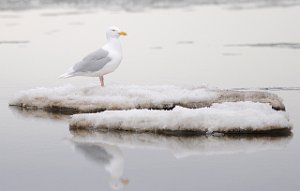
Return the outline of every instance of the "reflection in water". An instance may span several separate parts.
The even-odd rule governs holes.
[[[293,43],[283,42],[280,42],[276,43],[262,43],[246,44],[229,44],[224,46],[231,47],[258,47],[275,48],[281,48],[296,49],[300,49],[300,43]]]
[[[0,19],[14,19],[21,18],[21,16],[19,15],[5,14],[1,14],[0,17]]]
[[[141,133],[111,132],[103,132],[99,131],[95,132],[85,131],[70,131],[74,135],[74,139],[96,144],[97,143],[102,143],[119,146],[124,146],[132,148],[164,149],[172,152],[176,158],[180,158],[195,155],[210,155],[240,153],[247,153],[277,149],[282,149],[286,147],[292,137],[291,134],[273,135],[247,135],[241,136],[237,135],[233,136],[225,136],[221,135],[217,136],[166,136],[153,134]]]
[[[115,189],[121,188],[128,183],[128,179],[123,179],[124,159],[121,149],[118,147],[128,147],[132,149],[137,148],[166,150],[172,152],[176,158],[181,158],[194,155],[216,155],[223,154],[248,153],[278,149],[282,149],[287,146],[291,138],[291,134],[280,135],[276,135],[236,136],[225,136],[221,135],[217,136],[192,136],[188,137],[172,136],[166,136],[151,134],[138,134],[122,132],[103,132],[99,131],[95,132],[87,131],[70,131],[73,135],[71,140],[74,145],[76,150],[84,155],[88,159],[104,166],[105,170],[109,173],[110,179],[110,186]]]
[[[258,88],[232,88],[232,90],[244,90],[242,91],[246,90],[248,91],[253,90],[251,91],[256,90],[272,91],[300,91],[300,87],[260,87]]]
[[[58,29],[54,29],[52,30],[47,31],[43,34],[50,35],[52,35],[61,31]]]
[[[123,174],[124,164],[124,158],[121,150],[116,146],[106,144],[97,142],[90,142],[85,140],[84,138],[80,139],[77,136],[73,137],[72,142],[74,144],[76,151],[80,152],[81,153],[88,159],[95,162],[100,165],[103,165],[105,169],[108,173],[110,177],[109,180],[109,185],[114,189],[119,189],[128,184],[128,180],[122,178]]]
[[[240,53],[222,53],[223,56],[239,56],[243,54]]]
[[[11,22],[13,23],[8,23],[4,26],[9,27],[14,27],[19,25],[19,23]]]
[[[62,6],[63,5],[73,6],[79,8],[90,8],[97,7],[115,9],[122,9],[126,11],[135,11],[142,10],[146,8],[164,8],[183,7],[197,5],[224,5],[229,7],[238,9],[249,8],[274,7],[280,7],[295,6],[300,4],[300,0],[235,0],[177,0],[125,0],[121,1],[99,0],[86,0],[84,1],[72,0],[15,0],[0,0],[0,10],[15,10],[34,9],[44,7]]]
[[[71,25],[76,26],[81,26],[85,24],[84,22],[70,22],[67,24]]]
[[[194,44],[194,41],[178,41],[177,44]]]
[[[0,41],[0,45],[3,44],[26,44],[30,42],[26,40],[27,41],[22,41],[24,40],[20,41],[12,40],[14,41]]]
[[[18,107],[9,107],[10,111],[12,111],[15,115],[20,116],[26,118],[39,118],[44,119],[61,120],[68,120],[70,117],[68,115],[64,115],[60,113],[46,112],[48,111],[40,110],[29,109]]]
[[[94,13],[90,11],[65,11],[63,12],[55,12],[47,13],[43,13],[40,15],[44,17],[59,16],[65,16],[69,15],[70,16],[83,14]]]
[[[154,47],[150,47],[150,49],[156,50],[160,50],[164,48],[161,46],[152,46]]]

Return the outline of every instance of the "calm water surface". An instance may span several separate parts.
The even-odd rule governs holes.
[[[299,190],[300,162],[300,135],[298,131],[300,124],[300,90],[296,88],[278,89],[271,91],[282,97],[294,127],[292,136],[280,137],[208,137],[186,138],[104,133],[87,134],[82,132],[70,132],[68,128],[67,116],[50,115],[42,112],[22,112],[8,107],[8,101],[18,91],[38,86],[56,86],[68,83],[79,85],[97,83],[97,79],[80,77],[66,80],[57,79],[67,68],[87,54],[102,45],[105,41],[104,31],[108,25],[116,25],[129,34],[123,41],[124,59],[118,70],[106,77],[107,85],[116,83],[135,84],[162,84],[195,85],[204,84],[221,88],[285,87],[300,87],[300,34],[300,26],[297,21],[300,15],[299,1],[213,1],[185,1],[173,3],[166,1],[129,1],[117,4],[91,0],[86,4],[80,4],[76,1],[46,1],[32,1],[16,4],[6,1],[0,2],[0,64],[2,68],[0,72],[0,111],[1,115],[0,138],[0,191],[38,190],[208,190]]]

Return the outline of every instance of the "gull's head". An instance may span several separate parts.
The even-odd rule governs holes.
[[[125,32],[121,31],[118,27],[114,26],[112,26],[108,28],[106,32],[107,39],[114,38],[119,38],[121,36],[125,36],[128,34]]]

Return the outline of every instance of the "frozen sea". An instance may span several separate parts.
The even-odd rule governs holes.
[[[300,0],[262,0],[250,1],[246,0],[214,1],[203,0],[169,1],[160,0],[150,1],[104,1],[89,0],[80,2],[74,0],[54,1],[31,0],[25,1],[14,1],[2,0],[0,4],[0,112],[1,116],[0,135],[0,191],[71,190],[158,190],[208,190],[300,190],[300,134],[298,128],[300,124],[300,37],[299,32]],[[105,41],[104,30],[111,25],[117,25],[129,35],[122,39],[124,55],[123,61],[118,69],[106,77],[107,84],[142,84],[207,85],[213,87],[235,89],[249,89],[258,88],[275,93],[282,97],[294,128],[292,136],[274,137],[194,137],[186,138],[153,136],[147,135],[102,133],[93,135],[69,132],[67,117],[36,112],[22,112],[8,107],[8,102],[16,92],[39,86],[57,86],[65,84],[79,85],[98,83],[97,79],[80,77],[59,81],[58,76],[88,53],[101,46]]]

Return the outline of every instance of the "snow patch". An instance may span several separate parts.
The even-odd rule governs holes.
[[[49,88],[43,87],[36,88],[21,92],[14,96],[10,103],[11,106],[16,106],[28,109],[40,109],[48,111],[68,114],[97,112],[107,110],[145,109],[172,109],[176,106],[180,106],[188,108],[194,108],[209,107],[214,103],[248,101],[267,103],[271,104],[274,109],[279,110],[286,110],[280,98],[274,94],[257,91],[242,91],[226,90],[210,89],[206,87],[181,87],[169,85],[150,86],[128,85],[113,85],[102,88],[94,85],[79,88],[69,85],[66,86]]]
[[[106,111],[101,113],[83,114],[79,114],[73,115],[70,124],[70,129],[103,129],[129,131],[163,133],[167,132],[186,131],[209,133],[216,132],[228,133],[237,132],[242,133],[266,131],[282,129],[291,129],[292,126],[286,113],[282,111],[273,110],[271,104],[257,103],[247,101],[245,102],[234,102],[216,103],[209,107],[194,109],[190,109],[177,106],[174,110],[167,111],[165,110],[136,110],[138,109],[123,111]]]

